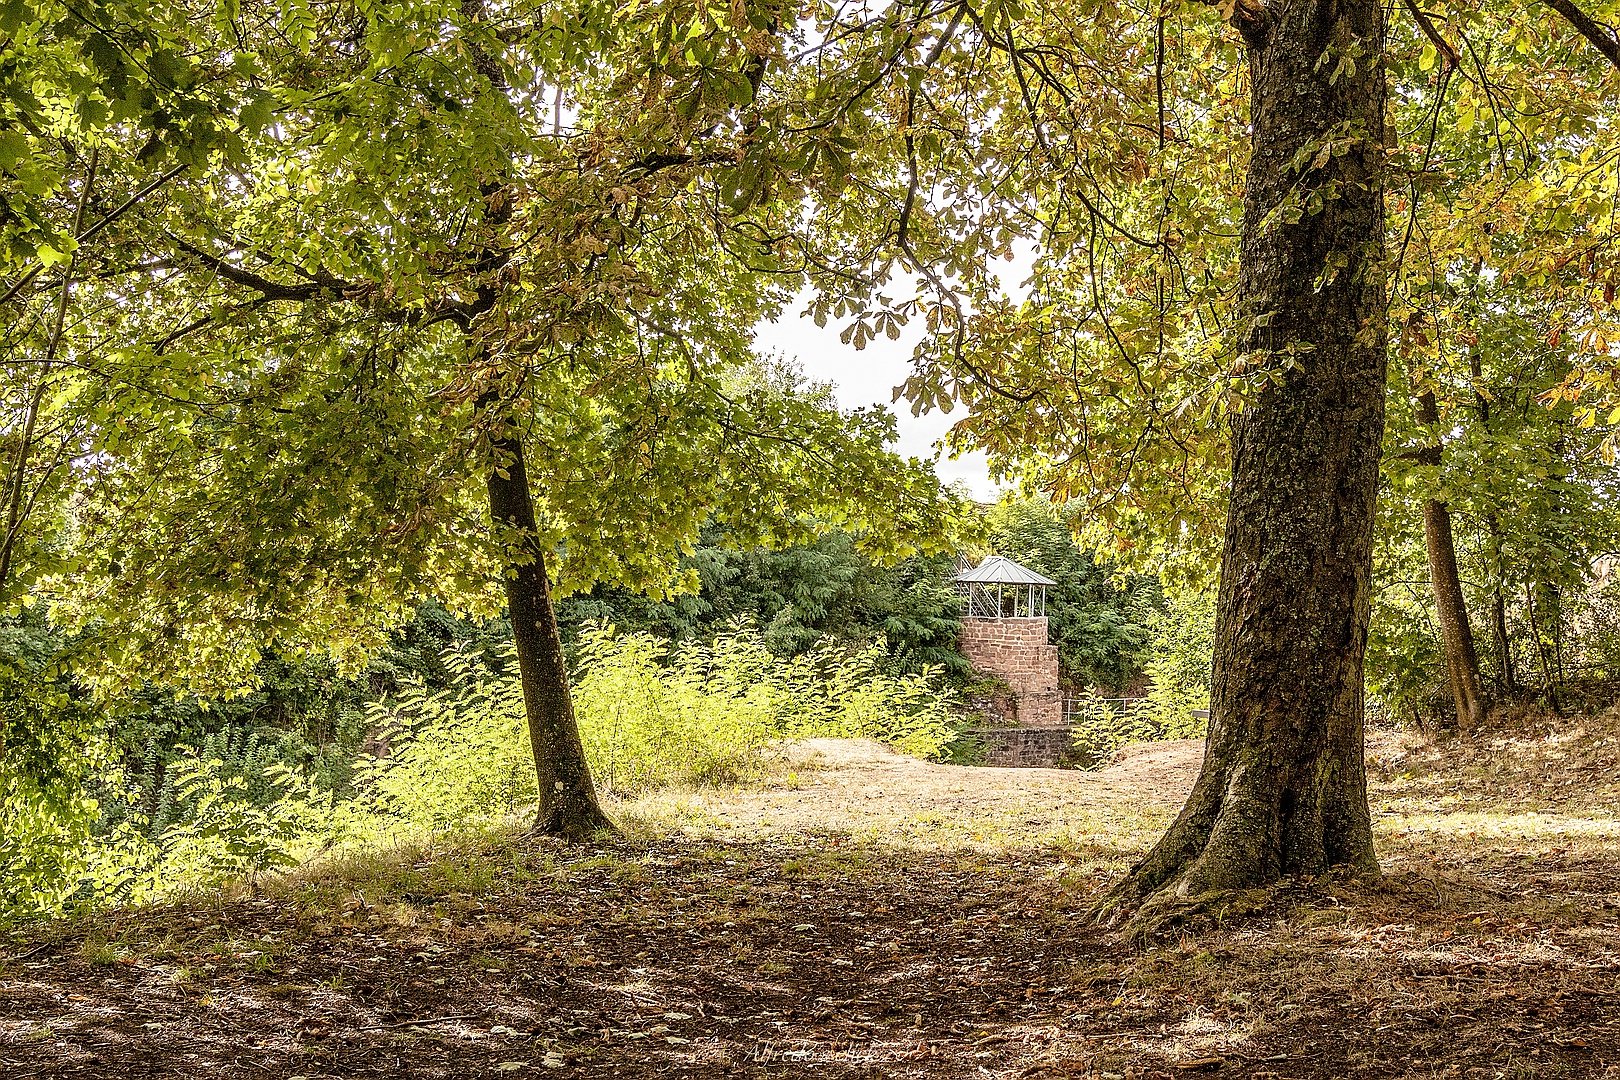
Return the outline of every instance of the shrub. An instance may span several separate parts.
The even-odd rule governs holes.
[[[1201,737],[1206,732],[1209,695],[1214,623],[1214,596],[1196,594],[1170,598],[1168,609],[1150,618],[1153,642],[1144,668],[1150,681],[1146,695],[1127,706],[1116,706],[1097,699],[1082,699],[1073,726],[1075,756],[1084,767],[1099,764],[1128,742]]]
[[[396,696],[370,710],[383,752],[358,764],[348,798],[283,763],[275,745],[255,735],[210,734],[199,746],[151,749],[133,774],[99,761],[79,785],[44,785],[0,758],[0,919],[151,899],[175,888],[255,875],[349,841],[376,842],[403,829],[440,828],[504,818],[533,801],[535,781],[521,692],[512,653],[471,642],[443,653],[448,686],[435,690],[408,678]],[[877,738],[918,756],[938,757],[955,734],[938,673],[895,675],[881,647],[853,653],[820,649],[786,660],[771,653],[757,632],[741,632],[673,649],[660,638],[597,627],[584,633],[575,699],[587,755],[601,786],[627,793],[662,786],[726,783],[756,775],[769,768],[774,746],[789,737],[836,736]]]
[[[954,737],[949,698],[939,689],[939,674],[897,675],[885,670],[885,653],[879,647],[853,653],[820,648],[790,659],[773,654],[757,632],[742,631],[676,647],[650,634],[618,634],[609,626],[584,630],[578,649],[583,664],[573,692],[581,735],[595,779],[606,790],[623,793],[675,785],[709,785],[746,779],[768,769],[774,746],[783,738],[869,736],[921,757],[939,757]],[[363,788],[377,812],[416,824],[439,827],[473,818],[508,814],[533,798],[533,774],[516,665],[507,657],[497,675],[477,656],[453,652],[445,657],[452,685],[436,694],[415,685],[379,709],[389,753],[363,767]]]
[[[464,820],[506,814],[534,798],[534,779],[520,686],[515,677],[492,673],[478,654],[452,647],[443,657],[450,676],[448,687],[433,692],[419,681],[407,681],[396,698],[372,707],[385,747],[384,755],[362,763],[357,780],[358,796],[372,811],[418,825],[439,828]]]

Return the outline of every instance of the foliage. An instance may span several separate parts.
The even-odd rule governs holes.
[[[267,763],[255,786],[243,775],[226,773],[222,759],[202,756],[186,747],[179,758],[170,765],[173,800],[163,808],[175,822],[164,827],[158,838],[167,871],[205,884],[256,873],[295,862],[288,849],[308,816],[300,812],[300,794],[308,788],[296,774],[280,763]]]
[[[1444,714],[1452,707],[1446,665],[1432,611],[1427,568],[1421,548],[1408,543],[1379,561],[1385,577],[1376,582],[1367,650],[1367,676],[1370,705],[1391,720],[1419,723]]]
[[[1207,593],[1171,593],[1164,609],[1150,617],[1151,642],[1143,665],[1148,681],[1145,695],[1127,703],[1109,702],[1092,695],[1083,696],[1076,704],[1073,727],[1075,756],[1085,765],[1103,764],[1113,752],[1130,742],[1203,737],[1207,727],[1214,631],[1215,596]]]
[[[0,767],[0,908],[0,917],[56,912],[68,907],[86,894],[104,899],[111,890],[97,887],[99,883],[88,879],[85,853],[97,815],[97,804],[81,791],[62,792],[44,787],[37,779],[8,764]]]
[[[675,648],[650,634],[619,634],[611,628],[594,627],[582,634],[583,669],[574,689],[581,732],[594,775],[608,789],[623,792],[663,786],[724,783],[756,775],[769,763],[772,745],[783,738],[874,737],[916,756],[937,757],[954,735],[948,699],[934,674],[886,674],[879,650],[852,654],[825,647],[789,659],[773,654],[756,631],[723,634],[709,644],[689,643]],[[368,766],[361,788],[379,812],[412,824],[434,826],[511,812],[534,796],[520,688],[512,675],[492,673],[481,659],[462,653],[445,658],[455,677],[448,688],[433,694],[418,684],[376,710],[387,721],[388,754]]]
[[[892,455],[893,419],[881,410],[842,411],[752,354],[751,327],[789,297],[788,256],[763,238],[792,215],[765,196],[736,198],[736,157],[699,149],[708,142],[735,150],[737,109],[758,87],[741,73],[759,62],[746,43],[769,13],[737,14],[738,26],[693,40],[653,58],[644,49],[677,33],[663,11],[601,21],[598,12],[566,17],[526,2],[511,10],[413,1],[374,13],[337,5],[255,8],[258,18],[126,15],[135,38],[185,22],[197,39],[183,54],[234,58],[209,85],[232,129],[230,152],[194,162],[63,265],[38,266],[11,301],[21,307],[4,388],[20,427],[22,576],[4,582],[7,602],[44,603],[73,632],[117,624],[118,632],[87,638],[82,678],[106,693],[145,675],[212,693],[242,686],[263,651],[329,653],[350,673],[430,594],[471,612],[494,614],[506,541],[489,524],[484,481],[501,463],[490,433],[510,420],[528,447],[543,548],[565,593],[606,581],[655,592],[684,584],[678,560],[707,521],[727,521],[741,543],[783,546],[843,525],[866,553],[896,558],[939,543],[954,507],[925,464]],[[95,150],[105,165],[98,180],[83,165],[50,196],[58,219],[87,199],[95,209],[141,155],[132,128],[63,131],[79,162]],[[648,66],[686,70],[693,93],[673,93]],[[532,107],[564,98],[574,116],[563,132],[559,112]]]
[[[98,713],[72,683],[67,671],[68,647],[45,626],[37,611],[0,620],[0,887],[0,912],[55,910],[85,896],[104,897],[113,892],[117,882],[90,866],[91,839],[100,815],[100,806],[84,786],[93,775],[110,767],[111,756]]]
[[[514,676],[494,676],[478,658],[459,653],[444,658],[452,677],[446,688],[434,690],[419,682],[407,684],[394,700],[372,706],[374,718],[379,722],[386,752],[364,765],[360,780],[361,796],[384,815],[419,826],[444,827],[456,822],[508,814],[533,798],[534,782],[520,686]]]
[[[1172,593],[1164,610],[1154,615],[1150,626],[1153,636],[1145,666],[1149,681],[1148,692],[1135,707],[1137,714],[1165,738],[1201,737],[1206,721],[1193,713],[1209,710],[1215,622],[1216,596],[1206,593]]]
[[[915,556],[889,566],[863,556],[853,535],[833,530],[811,542],[780,549],[738,549],[725,529],[705,528],[702,543],[681,561],[683,569],[695,572],[696,589],[660,600],[605,586],[559,601],[558,614],[567,640],[576,641],[590,622],[610,622],[626,631],[646,631],[676,642],[709,641],[740,624],[757,626],[767,647],[780,656],[796,656],[823,643],[858,649],[877,639],[885,643],[887,664],[897,672],[916,672],[932,667],[963,675],[968,667],[956,649],[959,600],[949,584],[950,561],[941,556]]]
[[[73,790],[105,753],[98,711],[71,679],[72,647],[49,628],[39,611],[30,611],[16,617],[0,617],[0,765],[8,774],[32,777],[43,790]]]
[[[311,836],[365,831],[339,798],[348,794],[365,726],[364,702],[405,682],[447,680],[440,653],[453,642],[475,653],[501,637],[501,626],[480,626],[451,618],[441,606],[428,605],[360,677],[342,677],[328,660],[266,656],[256,667],[257,686],[245,695],[208,700],[147,687],[97,703],[72,678],[73,642],[49,627],[37,609],[0,624],[0,672],[5,677],[0,702],[0,876],[7,885],[0,912],[29,913],[140,899],[179,881],[204,881],[269,869],[307,851]]]

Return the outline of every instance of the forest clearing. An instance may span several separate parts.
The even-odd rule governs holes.
[[[0,1080],[576,1076],[1087,1077],[1620,1078],[1620,125],[1620,0],[0,0]]]
[[[1179,807],[1198,765],[1199,741],[1135,744],[1101,772],[969,768],[916,761],[869,742],[829,741],[802,746],[771,782],[613,804],[623,838],[575,850],[535,836],[456,837],[301,870],[217,897],[48,925],[6,939],[0,1014],[0,1065],[8,1077],[455,1077],[500,1075],[942,1077],[1609,1077],[1620,1075],[1620,782],[1611,765],[1620,736],[1620,712],[1581,724],[1488,732],[1436,746],[1408,733],[1376,732],[1368,748],[1383,881],[1317,880],[1258,891],[1216,924],[1139,947],[1099,932],[1083,914],[1101,887],[1136,859]]]

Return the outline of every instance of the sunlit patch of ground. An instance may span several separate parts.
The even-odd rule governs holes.
[[[301,871],[257,894],[34,928],[5,943],[0,978],[0,1077],[498,1077],[502,1076],[747,1077],[1545,1077],[1620,1077],[1620,718],[1490,733],[1436,747],[1402,735],[1378,735],[1370,752],[1383,882],[1293,882],[1256,898],[1245,916],[1144,952],[1104,936],[1083,917],[1092,896],[1143,851],[1178,808],[1199,763],[1196,742],[1135,747],[1102,773],[925,765],[865,743],[819,742],[797,748],[777,782],[747,789],[663,795],[615,804],[626,838],[585,852],[516,836],[486,836],[381,852]]]
[[[1129,746],[1109,768],[1095,772],[1030,768],[989,769],[933,764],[902,756],[869,740],[816,739],[790,746],[777,783],[750,789],[663,793],[617,803],[615,814],[639,830],[658,835],[677,829],[686,836],[723,840],[824,837],[833,844],[853,844],[876,851],[1020,852],[1066,850],[1089,869],[1110,872],[1148,847],[1175,814],[1194,780],[1202,751],[1202,743],[1191,740]]]

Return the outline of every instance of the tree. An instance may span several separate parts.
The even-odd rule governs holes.
[[[1423,500],[1422,517],[1432,586],[1458,726],[1465,730],[1477,729],[1484,719],[1485,707],[1480,685],[1479,664],[1458,567],[1451,513],[1447,502],[1431,495]],[[1419,421],[1431,430],[1439,423],[1434,392],[1426,389],[1419,397]],[[1422,464],[1437,468],[1442,464],[1443,445],[1437,431],[1431,443],[1420,451]]]
[[[607,622],[624,631],[648,631],[676,641],[705,641],[732,630],[739,622],[760,627],[764,643],[779,656],[796,656],[827,642],[860,649],[882,640],[894,670],[911,674],[932,666],[962,676],[969,665],[955,649],[959,630],[959,600],[950,582],[950,559],[943,555],[913,556],[891,566],[876,562],[859,552],[855,536],[835,530],[804,544],[783,548],[738,548],[725,528],[705,527],[698,548],[683,560],[683,568],[696,572],[695,590],[660,600],[605,585],[564,600],[558,607],[567,640],[576,641],[587,622]]]
[[[1240,6],[1235,18],[1248,46],[1253,136],[1245,203],[1238,303],[1244,327],[1242,358],[1267,373],[1268,382],[1233,421],[1232,481],[1221,566],[1208,748],[1195,788],[1175,824],[1113,894],[1130,902],[1160,894],[1176,902],[1338,866],[1375,871],[1363,758],[1363,665],[1369,608],[1374,511],[1384,422],[1386,268],[1384,261],[1384,19],[1377,0],[1320,0],[1308,4]]]
[[[1561,386],[1589,401],[1607,386],[1610,292],[1596,304],[1592,286],[1607,277],[1613,209],[1596,191],[1612,181],[1613,140],[1591,116],[1610,71],[1565,31],[1496,11],[1484,16],[1503,48],[1464,73],[1447,38],[1477,34],[1471,11],[1437,21],[1411,5],[1392,55],[1380,7],[1362,2],[1258,3],[1228,6],[1244,56],[1184,8],[1134,22],[1124,13],[969,8],[961,25],[976,32],[956,49],[957,19],[917,49],[933,96],[896,93],[895,117],[907,138],[888,160],[892,213],[881,220],[934,301],[871,302],[852,328],[854,339],[920,310],[939,331],[918,350],[918,371],[903,389],[918,408],[967,404],[953,437],[1061,499],[1081,497],[1127,556],[1153,560],[1222,548],[1212,719],[1206,766],[1181,818],[1111,899],[1110,910],[1155,915],[1209,894],[1339,865],[1375,871],[1362,765],[1363,672],[1371,592],[1371,553],[1385,411],[1390,303],[1425,307],[1490,245],[1489,224],[1508,214],[1527,242],[1489,252],[1516,289],[1556,287],[1563,310],[1592,346]],[[984,267],[1021,233],[1041,238],[1033,274],[1015,301]],[[912,149],[942,141],[964,166],[923,169]],[[962,122],[966,98],[996,120],[980,129]],[[1393,67],[1402,87],[1386,117],[1385,73]],[[966,90],[963,69],[992,87]],[[1226,210],[1242,190],[1242,223]]]
[[[572,722],[550,594],[612,580],[637,588],[666,589],[704,521],[728,521],[744,541],[786,543],[844,524],[873,555],[903,555],[943,533],[952,505],[925,465],[888,454],[894,424],[881,413],[843,414],[808,396],[736,381],[751,362],[750,327],[784,301],[783,265],[767,237],[786,209],[766,194],[735,196],[745,106],[757,84],[758,58],[744,40],[775,18],[769,11],[708,15],[702,43],[655,11],[629,23],[590,13],[558,30],[539,8],[495,12],[470,4],[286,11],[240,31],[273,100],[273,120],[237,159],[185,176],[123,220],[125,244],[89,263],[74,302],[95,317],[73,325],[49,404],[52,424],[72,425],[81,462],[68,493],[75,577],[46,578],[34,590],[64,626],[100,635],[100,653],[82,674],[105,688],[138,672],[224,688],[245,677],[263,645],[329,650],[352,665],[425,593],[489,611],[498,580],[512,609],[541,780],[539,827],[575,837],[600,824]],[[628,86],[648,95],[633,116],[617,104]]]

